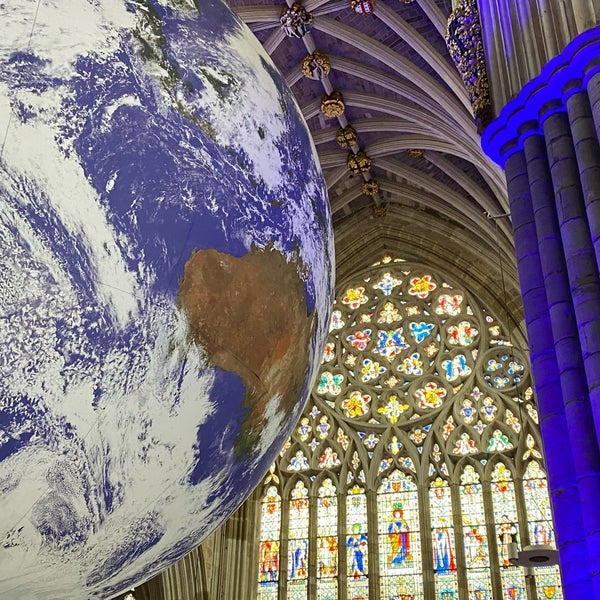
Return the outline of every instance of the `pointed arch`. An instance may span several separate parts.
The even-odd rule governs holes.
[[[526,360],[506,335],[503,324],[461,285],[424,265],[386,257],[339,285],[318,379],[308,404],[276,463],[284,481],[281,549],[286,551],[279,588],[286,591],[285,600],[386,599],[406,596],[414,600],[467,597],[527,597],[521,571],[507,563],[509,536],[521,545],[535,536],[540,540],[548,522],[546,513],[517,508],[517,500],[539,494],[544,484],[536,408]],[[561,599],[559,574],[555,570],[536,581],[537,590],[553,590],[555,600]],[[299,503],[307,502],[302,519],[296,513]],[[304,577],[302,559],[314,571]]]

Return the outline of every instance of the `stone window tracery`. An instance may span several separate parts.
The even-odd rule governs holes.
[[[532,600],[535,589],[540,598],[562,599],[558,568],[538,569],[535,577],[525,578],[523,570],[509,563],[508,545],[555,544],[548,492],[539,441],[537,415],[525,355],[511,344],[501,323],[466,290],[429,269],[386,257],[342,287],[336,300],[318,378],[307,407],[266,480],[263,492],[261,549],[274,527],[264,508],[274,489],[281,495],[281,536],[278,547],[287,567],[274,576],[261,564],[257,597],[262,600],[335,600],[339,599],[435,600]]]

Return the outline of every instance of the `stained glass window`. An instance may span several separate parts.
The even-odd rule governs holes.
[[[435,576],[436,598],[443,600],[453,600],[458,598],[457,565],[456,560],[451,489],[447,482],[438,476],[430,485],[430,506],[432,531],[433,565]]]
[[[494,512],[494,517],[498,548],[499,562],[502,568],[501,573],[502,582],[505,598],[518,598],[523,597],[525,587],[524,574],[520,567],[512,565],[510,545],[515,544],[518,550],[520,546],[520,538],[514,482],[510,471],[503,462],[498,462],[493,471],[491,484]]]
[[[487,536],[483,487],[480,481],[480,476],[472,465],[466,464],[461,477],[460,496],[462,520],[463,540],[465,551],[465,566],[467,570],[467,579],[470,597],[485,600],[491,600],[492,594],[490,570],[490,560],[489,541]]]
[[[538,416],[526,358],[506,335],[503,324],[462,286],[422,266],[388,257],[340,285],[316,384],[308,404],[264,483],[261,499],[281,493],[275,522],[263,504],[258,599],[281,600],[277,590],[284,590],[286,600],[490,600],[531,600],[521,567],[512,566],[508,549],[534,543],[552,545],[554,537],[547,485],[538,433]],[[539,598],[563,599],[558,567],[535,570],[535,587]],[[279,569],[279,558],[269,559],[275,548],[287,568]],[[517,498],[525,501],[517,511]]]
[[[346,499],[346,529],[347,567],[347,595],[350,600],[362,600],[368,598],[368,545],[367,502],[364,490],[355,484],[348,492]]]
[[[555,542],[549,495],[546,476],[540,465],[536,460],[532,460],[527,466],[523,480],[523,486],[525,501],[528,508],[528,526],[530,543],[536,545],[544,545],[555,548]],[[538,597],[552,599],[556,597],[561,589],[560,573],[557,566],[535,569],[535,579]]]
[[[422,598],[420,530],[417,486],[413,480],[412,475],[396,470],[384,478],[378,490],[377,501],[379,532],[379,563],[381,575],[381,598],[408,596],[415,599]]]
[[[317,600],[335,600],[337,596],[338,554],[338,510],[336,489],[331,480],[327,477],[318,489],[317,508]]]
[[[288,600],[305,600],[307,596],[307,589],[309,550],[309,507],[308,490],[300,479],[295,485],[291,493],[289,513],[288,558]]]
[[[280,545],[281,507],[281,498],[275,485],[270,485],[265,491],[261,505],[261,529],[259,553],[259,587],[258,596],[259,600],[277,600],[279,571],[280,557],[279,551]]]

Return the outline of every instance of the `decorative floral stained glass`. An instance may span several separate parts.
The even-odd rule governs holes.
[[[335,359],[336,355],[336,350],[334,342],[327,342],[325,346],[322,358],[322,364],[329,362]]]
[[[422,361],[419,353],[415,352],[408,357],[404,358],[402,362],[398,367],[398,370],[405,375],[414,376],[419,376],[423,374],[423,361]]]
[[[291,458],[288,466],[288,470],[293,471],[301,471],[309,469],[308,461],[302,450],[298,450],[295,455],[295,456]]]
[[[458,294],[451,295],[449,294],[441,294],[438,298],[437,305],[435,310],[436,314],[441,315],[458,316],[461,311],[461,305],[463,300],[463,296]]]
[[[414,394],[420,408],[437,408],[441,406],[447,394],[447,390],[444,388],[439,386],[434,382],[427,382],[424,387],[417,389]]]
[[[381,577],[381,598],[391,598],[407,596],[416,600],[423,597],[421,567],[420,529],[417,486],[410,476],[396,470],[382,480],[377,497],[379,540],[380,555],[379,562]]]
[[[373,285],[373,288],[381,290],[385,295],[390,295],[393,289],[402,283],[401,279],[396,278],[392,276],[389,272],[384,273],[379,281]]]
[[[317,432],[318,430],[318,435],[320,439],[324,439],[328,436],[331,426],[328,421],[328,416],[324,415],[320,418],[319,423],[316,427]]]
[[[301,441],[305,441],[309,438],[312,428],[309,423],[310,423],[308,417],[303,417],[300,422],[298,429],[299,436]]]
[[[391,395],[386,405],[382,406],[378,409],[378,413],[385,415],[391,424],[396,423],[401,415],[409,409],[409,405],[405,403],[401,403],[398,399],[396,395]]]
[[[323,371],[316,391],[320,394],[329,394],[335,396],[339,395],[341,392],[341,385],[344,380],[344,376],[340,374],[335,374],[328,371]]]
[[[289,509],[288,561],[288,598],[295,600],[305,599],[307,593],[309,538],[309,507],[308,490],[302,481],[298,481],[292,491]]]
[[[468,366],[466,356],[463,354],[458,354],[452,358],[441,362],[441,365],[444,370],[444,375],[449,382],[453,382],[470,374],[472,369]]]
[[[399,309],[390,302],[386,302],[381,310],[377,319],[377,324],[391,324],[400,321],[401,317]]]
[[[424,275],[421,277],[414,277],[410,279],[410,286],[408,290],[408,294],[424,299],[428,297],[429,293],[437,287],[435,283],[432,279],[431,275]]]
[[[277,594],[280,558],[279,553],[281,517],[281,498],[275,486],[268,486],[261,503],[261,523],[259,553],[259,579],[258,600],[277,600]]]
[[[346,338],[350,345],[357,350],[361,351],[365,350],[371,338],[372,329],[365,329],[363,330],[357,330],[355,333],[351,334]]]
[[[330,325],[330,332],[341,329],[346,324],[343,320],[341,311],[337,310],[333,310]]]
[[[417,343],[422,343],[431,333],[435,326],[433,323],[419,322],[411,322],[409,325],[409,329],[411,334]]]
[[[402,334],[402,328],[398,328],[398,329],[386,331],[379,331],[378,336],[378,341],[377,345],[373,350],[373,352],[386,358],[391,363],[401,351],[409,347],[410,346],[406,343]]]
[[[331,480],[326,478],[318,489],[317,506],[317,526],[318,530],[317,545],[317,600],[337,600],[338,552],[338,510],[336,489]]]
[[[356,309],[367,302],[368,298],[365,294],[365,288],[361,286],[361,287],[347,289],[346,293],[342,299],[342,303],[348,306],[352,309]]]
[[[509,440],[508,436],[499,429],[495,429],[489,441],[487,449],[488,452],[499,452],[507,450],[513,448],[513,444]]]
[[[456,442],[452,451],[455,454],[460,455],[475,454],[479,452],[479,450],[467,432],[462,432]]]
[[[362,367],[362,374],[361,381],[364,383],[377,379],[387,370],[386,367],[380,365],[378,361],[373,361],[370,359],[364,359]]]
[[[355,390],[349,394],[349,396],[342,401],[341,406],[347,417],[354,418],[364,416],[369,410],[371,400],[370,396],[361,392],[362,391]]]
[[[341,462],[338,457],[337,452],[333,451],[331,447],[325,447],[324,451],[319,460],[318,467],[320,469],[325,469],[337,467],[341,465]]]
[[[465,346],[469,346],[473,343],[479,332],[469,321],[463,321],[456,325],[452,325],[447,328],[448,336],[448,343],[452,345]]]
[[[431,483],[429,496],[431,516],[432,533],[433,565],[435,576],[436,598],[452,600],[458,597],[457,567],[456,563],[451,492],[450,487],[446,481],[438,477]]]

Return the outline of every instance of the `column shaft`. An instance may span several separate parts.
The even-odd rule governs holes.
[[[540,260],[526,164],[523,151],[518,151],[507,160],[506,171],[514,234],[518,268],[530,349],[531,362],[537,397],[541,431],[544,443],[547,470],[563,579],[565,600],[577,600],[583,598],[593,598],[593,594],[578,491],[571,448],[563,442],[568,433],[548,308]]]
[[[600,185],[600,148],[589,99],[587,92],[582,90],[569,96],[566,104],[568,112],[569,123],[572,135],[589,227],[596,258],[597,265],[600,265]]]
[[[598,536],[599,510],[586,499],[600,496],[600,453],[598,449],[581,350],[565,262],[544,140],[540,135],[527,138],[524,145],[542,269],[560,379],[563,400],[565,404],[565,411],[579,492],[588,550],[599,543]],[[589,563],[594,564],[592,552]]]
[[[543,125],[561,235],[570,287],[586,374],[590,400],[596,426],[597,438],[600,431],[600,280],[583,198],[579,172],[567,117],[564,113],[554,113],[545,120]]]

